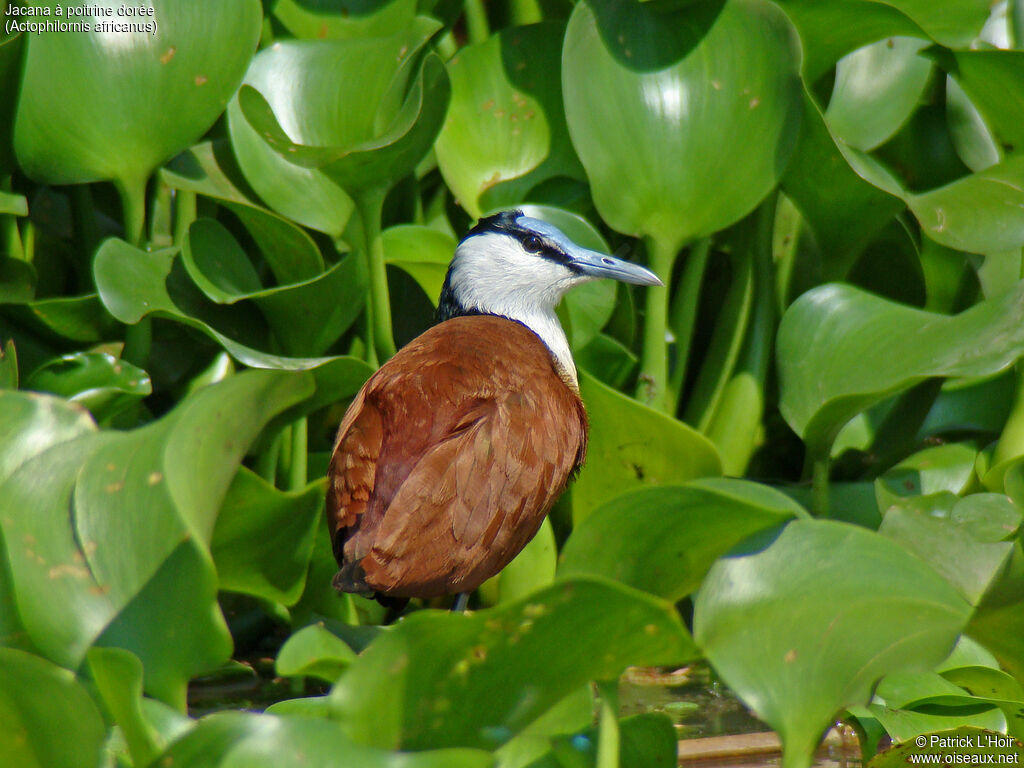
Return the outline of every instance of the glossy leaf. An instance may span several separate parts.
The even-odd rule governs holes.
[[[133,324],[151,314],[170,318],[199,330],[214,340],[238,361],[251,367],[285,370],[313,370],[318,388],[317,397],[309,403],[310,408],[319,407],[355,392],[372,371],[366,363],[354,357],[331,357],[311,358],[287,357],[263,352],[236,341],[190,313],[191,306],[179,306],[180,294],[172,298],[168,290],[176,255],[174,248],[147,253],[119,240],[112,239],[105,242],[97,252],[94,263],[97,284],[104,305],[113,316],[124,323]]]
[[[530,189],[550,179],[558,177],[584,178],[583,170],[570,143],[562,101],[561,82],[559,76],[561,44],[566,29],[562,23],[549,22],[505,29],[482,42],[462,48],[448,66],[452,81],[452,104],[436,145],[438,164],[450,189],[464,208],[475,218],[487,211],[515,206],[529,199]]]
[[[345,144],[320,146],[295,143],[283,128],[266,99],[251,86],[244,86],[239,93],[239,104],[248,122],[274,149],[291,162],[302,167],[319,169],[351,195],[358,195],[372,189],[386,189],[403,177],[411,173],[431,148],[444,120],[451,87],[445,69],[437,55],[427,55],[402,102],[392,107],[391,96],[397,89],[395,82],[389,82],[385,93],[379,95],[382,101],[375,115],[373,99],[358,107],[384,125],[384,130],[367,130],[370,126],[359,126],[364,133],[345,136]],[[406,45],[399,53],[398,62],[403,65],[410,54]],[[395,70],[400,82],[409,65]]]
[[[299,0],[278,0],[273,7],[273,14],[295,37],[313,39],[339,39],[380,37],[395,33],[408,26],[416,14],[417,3],[413,0],[335,0],[313,4]]]
[[[602,505],[575,527],[560,555],[559,576],[563,578],[581,574],[604,575],[675,603],[696,589],[715,560],[749,535],[781,524],[795,517],[807,517],[803,508],[786,496],[767,487],[746,481],[726,479],[695,480],[685,485],[644,488],[621,495]]]
[[[883,3],[872,0],[841,0],[837,2],[822,3],[815,0],[781,0],[781,4],[799,31],[804,50],[803,72],[807,83],[814,82],[842,56],[864,45],[892,36],[929,37],[939,43],[955,48],[967,47],[980,32],[989,15],[989,4],[984,0],[950,0],[940,5],[922,0],[895,0]]]
[[[257,0],[232,0],[207,9],[167,0],[153,0],[154,16],[134,19],[134,23],[153,24],[151,32],[102,31],[100,22],[113,23],[103,17],[87,16],[91,31],[32,35],[28,41],[22,87],[15,124],[15,147],[20,165],[32,178],[49,183],[62,184],[111,179],[126,187],[141,184],[157,166],[197,140],[214,122],[239,84],[259,36],[261,9]],[[133,87],[111,87],[111,83],[127,83]]]
[[[92,768],[99,763],[105,734],[103,721],[92,699],[72,673],[36,656],[10,648],[0,648],[0,710],[5,714],[0,721],[0,760],[3,764],[23,768]],[[60,707],[52,706],[59,701]]]
[[[573,517],[577,524],[604,503],[627,491],[648,485],[679,483],[695,478],[719,475],[722,467],[715,448],[706,438],[685,424],[649,408],[601,383],[587,372],[580,371],[581,394],[587,408],[591,426],[587,462],[572,488]]]
[[[19,467],[57,444],[93,434],[96,430],[95,422],[84,408],[57,397],[9,390],[0,390],[0,430],[6,436],[0,447],[0,483],[7,479]]]
[[[942,508],[917,509],[895,506],[886,511],[879,533],[888,536],[932,566],[973,605],[977,605],[986,591],[997,578],[1010,559],[1014,545],[1005,539],[1021,524],[1021,515],[1005,496],[994,494],[975,494],[958,501],[948,512]],[[993,537],[984,533],[986,528],[996,530],[1001,536]],[[1016,525],[1006,524],[1012,519]]]
[[[690,658],[695,651],[671,604],[601,579],[579,578],[556,583],[519,601],[466,615],[419,612],[381,636],[356,659],[330,693],[332,710],[352,739],[381,748],[423,749],[457,745],[493,749],[507,741],[553,705],[590,680],[615,678],[627,664],[677,663]],[[571,633],[572,644],[563,641]]]
[[[731,224],[753,209],[779,180],[796,140],[800,118],[797,38],[785,16],[774,5],[760,0],[736,0],[727,3],[702,41],[678,63],[659,69],[632,68],[629,62],[651,60],[653,39],[633,38],[628,46],[602,37],[593,8],[587,3],[578,3],[570,20],[563,49],[562,74],[568,124],[574,145],[590,180],[594,201],[605,222],[622,233],[650,236],[673,248]],[[633,12],[672,25],[690,10],[638,3]],[[758,135],[757,142],[745,141],[744,136]]]
[[[809,766],[818,739],[837,711],[852,704],[866,703],[876,679],[895,670],[935,665],[948,654],[971,613],[968,604],[937,573],[889,540],[858,527],[827,521],[794,521],[773,540],[761,541],[718,561],[708,575],[695,600],[695,638],[725,681],[759,716],[779,732],[784,744],[784,766]]]
[[[19,77],[21,73],[22,49],[28,35],[16,34],[0,41],[0,125],[5,127],[0,129],[0,178],[10,174],[14,166],[14,157],[12,143],[12,133],[14,112],[17,101],[15,95],[19,86]]]
[[[152,386],[148,374],[143,370],[108,353],[94,352],[80,352],[63,356],[36,369],[23,384],[25,389],[47,392],[63,396],[88,409],[98,421],[104,421],[152,392]]]
[[[19,381],[18,363],[16,349],[12,339],[8,339],[0,349],[0,389],[17,389]]]
[[[407,224],[388,228],[382,234],[382,239],[385,262],[406,272],[415,280],[436,308],[447,270],[457,244],[452,237],[445,233],[422,225]]]
[[[780,324],[777,342],[781,393],[780,408],[789,425],[804,439],[813,455],[824,456],[841,427],[856,414],[885,397],[908,388],[926,378],[989,375],[1004,369],[1024,353],[1024,333],[1020,332],[1024,318],[1024,287],[1020,286],[1005,295],[982,302],[956,316],[937,315],[890,302],[847,285],[828,284],[808,292],[787,310]],[[878,361],[869,367],[862,364],[868,359]]]
[[[355,744],[345,736],[343,725],[327,719],[298,716],[283,716],[224,711],[206,718],[169,748],[160,759],[174,765],[185,765],[196,768],[305,768],[311,764],[328,768],[463,768],[486,768],[494,762],[488,753],[465,749],[426,751],[413,754],[388,752]]]
[[[825,118],[833,134],[850,145],[865,151],[873,149],[892,137],[915,110],[931,75],[931,62],[918,54],[928,43],[918,38],[896,37],[874,43],[849,54],[838,62],[835,82]]]
[[[92,648],[87,655],[90,673],[107,709],[121,729],[133,762],[142,765],[148,764],[161,750],[158,733],[147,721],[142,709],[143,667],[139,659],[130,652],[117,648]]]
[[[4,541],[35,541],[31,547],[8,547],[8,557],[20,616],[34,644],[48,657],[68,667],[76,668],[92,643],[130,648],[146,665],[146,690],[180,706],[188,678],[219,663],[230,649],[227,631],[215,606],[216,581],[207,548],[219,506],[246,447],[269,417],[309,395],[313,387],[307,375],[255,371],[198,391],[162,420],[129,433],[106,433],[61,444],[19,468],[2,486]],[[46,477],[39,477],[38,464],[47,466]],[[68,517],[72,498],[76,515]]]
[[[214,527],[210,547],[221,589],[248,594],[287,605],[293,604],[302,593],[313,546],[313,537],[321,532],[322,487],[315,483],[300,491],[289,493],[279,491],[243,466],[238,472],[228,490]],[[267,536],[268,531],[274,531],[272,538]]]
[[[308,626],[294,633],[282,647],[276,659],[275,668],[277,674],[284,676],[313,676],[332,684],[352,662],[356,657],[355,652],[338,637],[325,628],[322,624]]]

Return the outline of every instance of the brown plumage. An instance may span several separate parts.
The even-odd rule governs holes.
[[[334,584],[345,592],[376,592],[392,597],[429,597],[470,591],[498,572],[524,547],[585,457],[588,424],[582,400],[557,369],[550,350],[533,331],[518,322],[491,315],[471,315],[449,319],[414,339],[370,378],[350,406],[340,426],[329,469],[327,513],[336,556],[341,567]]]

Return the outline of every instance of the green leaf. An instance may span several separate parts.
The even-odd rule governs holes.
[[[343,725],[327,719],[299,716],[283,716],[224,711],[205,718],[167,750],[160,759],[168,764],[202,768],[308,768],[311,764],[323,768],[488,768],[494,762],[490,754],[468,749],[456,749],[414,753],[392,753],[355,744],[345,736]]]
[[[627,664],[674,664],[692,657],[695,649],[671,604],[613,583],[588,577],[559,582],[519,601],[467,615],[420,611],[379,637],[354,662],[330,693],[332,710],[352,739],[377,747],[415,750],[461,744],[491,750],[510,739],[536,718],[589,680],[616,678]]]
[[[917,54],[928,44],[925,40],[909,37],[895,37],[865,46],[838,61],[835,82],[825,117],[833,135],[850,145],[865,151],[876,148],[894,135],[916,109],[931,75],[931,61]]]
[[[619,496],[601,506],[576,526],[562,549],[558,576],[567,577],[582,574],[603,575],[676,603],[696,589],[715,560],[751,534],[779,525],[793,518],[808,516],[804,509],[782,493],[756,483],[723,478],[692,481],[685,485],[639,489]]]
[[[447,270],[456,246],[454,237],[427,226],[412,224],[404,224],[388,228],[382,234],[382,240],[385,262],[406,272],[418,283],[432,304],[436,307]]]
[[[362,135],[346,136],[344,144],[311,146],[292,142],[265,97],[250,86],[244,86],[239,93],[239,105],[251,127],[258,131],[271,147],[291,162],[302,167],[320,169],[351,196],[360,195],[369,190],[387,188],[413,171],[432,146],[444,120],[451,86],[444,66],[436,55],[428,54],[398,110],[390,108],[388,97],[404,79],[408,65],[396,70],[395,81],[389,83],[376,119],[385,126],[383,132],[376,130]],[[365,104],[359,103],[358,110],[373,114],[374,100]],[[399,52],[398,61],[403,64],[409,54],[407,46]]]
[[[95,433],[96,429],[95,422],[85,409],[62,398],[10,390],[0,390],[0,430],[6,437],[0,445],[0,484],[9,477],[22,465],[56,445]]]
[[[519,599],[552,583],[555,577],[558,549],[550,519],[546,517],[537,533],[505,568],[480,588],[486,597],[489,585],[493,584],[494,596],[490,603],[508,603]]]
[[[652,409],[606,386],[585,371],[580,371],[581,395],[586,405],[590,422],[590,433],[586,463],[572,489],[573,518],[577,524],[602,504],[627,491],[644,486],[677,483],[696,478],[721,474],[721,466],[716,450],[709,440],[685,424]]]
[[[1019,680],[1024,680],[1024,547],[1018,534],[1008,566],[1000,579],[991,586],[973,615],[967,630],[971,637],[979,641],[999,659],[1001,665]]]
[[[356,653],[338,637],[325,628],[322,623],[305,627],[289,637],[279,652],[275,664],[275,670],[278,675],[289,677],[296,676],[312,676],[333,684],[356,657]]]
[[[226,228],[214,219],[199,218],[191,224],[182,246],[182,261],[190,276],[203,293],[214,302],[230,304],[245,298],[262,289],[259,276],[245,252]]]
[[[259,38],[261,10],[257,0],[232,0],[208,9],[166,0],[153,0],[154,16],[131,19],[132,23],[153,24],[151,32],[104,31],[100,25],[130,20],[90,16],[80,19],[92,25],[89,31],[33,35],[28,39],[22,85],[14,129],[15,148],[21,166],[31,178],[54,185],[110,179],[128,187],[140,184],[162,163],[199,139],[218,117],[239,84]],[[131,83],[131,87],[111,87],[111,83]]]
[[[9,214],[23,217],[28,215],[28,208],[27,199],[21,195],[0,190],[0,215]]]
[[[0,516],[18,611],[32,641],[47,658],[75,669],[92,644],[131,649],[146,665],[146,691],[183,708],[187,679],[220,663],[230,651],[230,638],[216,605],[216,578],[207,548],[220,505],[246,448],[269,418],[311,394],[313,386],[308,374],[256,371],[235,376],[195,392],[163,419],[127,433],[106,432],[60,444],[23,465],[4,482],[0,494]]]
[[[296,37],[314,39],[339,39],[380,37],[396,33],[411,24],[417,9],[416,0],[332,0],[328,2],[310,3],[299,0],[277,0],[273,7],[273,15]]]
[[[13,390],[18,388],[19,378],[17,354],[13,339],[7,339],[0,348],[0,389],[11,389]]]
[[[813,0],[779,0],[799,32],[804,51],[803,71],[806,83],[814,82],[843,55],[864,45],[892,36],[928,37],[944,45],[955,48],[965,48],[976,38],[989,16],[989,3],[984,0],[947,0],[940,5],[926,0],[892,0],[888,2],[873,0],[846,0],[824,3]]]
[[[584,173],[570,142],[562,102],[562,87],[559,75],[561,45],[566,26],[559,22],[545,22],[528,26],[506,28],[482,42],[462,48],[447,66],[452,79],[452,104],[436,145],[438,164],[449,188],[463,207],[476,219],[489,210],[512,207],[529,199],[531,188],[556,177],[584,178]]]
[[[28,36],[19,33],[0,41],[0,127],[0,164],[0,177],[10,175],[15,166],[15,161],[12,144],[12,134],[14,119],[14,113],[17,102],[16,94],[20,85],[22,54],[23,45]]]
[[[40,658],[12,648],[0,648],[0,761],[5,765],[23,768],[93,768],[99,764],[105,735],[105,728],[100,714],[88,693],[76,680],[72,673]]]
[[[822,732],[841,708],[867,702],[876,679],[895,670],[933,666],[948,654],[971,613],[968,604],[939,575],[894,543],[874,533],[843,523],[804,520],[790,523],[774,540],[754,542],[715,563],[695,599],[695,638],[719,674],[756,714],[780,733],[784,746],[784,766],[808,766]]]
[[[577,3],[566,32],[562,64],[566,117],[574,145],[590,180],[594,201],[604,220],[621,233],[649,236],[676,249],[692,239],[722,229],[751,211],[779,180],[796,140],[800,119],[799,51],[795,33],[785,16],[773,4],[759,0],[735,0],[726,4],[701,42],[671,67],[643,65],[656,57],[656,37],[603,37],[594,8],[588,3]],[[683,24],[691,9],[668,4],[636,3],[631,11],[657,25]]]
[[[902,460],[875,480],[879,507],[885,509],[891,503],[905,497],[934,494],[943,491],[958,495],[964,493],[973,479],[975,463],[978,455],[977,448],[967,443],[951,443],[923,449]]]
[[[926,735],[924,745],[918,745],[915,740],[896,745],[874,757],[868,764],[869,768],[902,768],[914,758],[924,763],[928,757],[935,756],[937,764],[958,761],[983,763],[990,757],[996,761],[1017,764],[1024,758],[1024,752],[1019,743],[1001,733],[970,726],[962,726]]]
[[[993,133],[992,137],[997,143],[997,150],[1011,154],[1024,149],[1024,133],[1019,116],[1024,108],[1024,51],[994,50],[976,50],[956,51],[934,48],[928,52],[949,72],[982,116],[986,127]]]
[[[288,357],[266,353],[236,341],[190,313],[191,308],[177,291],[173,299],[169,291],[177,251],[171,248],[147,253],[116,238],[103,242],[94,259],[94,271],[103,304],[112,315],[122,322],[132,324],[151,314],[172,319],[201,331],[219,344],[238,361],[251,367],[284,370],[313,370],[317,385],[317,396],[306,404],[311,410],[355,393],[372,371],[365,362],[353,357],[322,357],[316,358]]]
[[[36,369],[23,384],[25,389],[47,392],[62,396],[88,409],[99,422],[104,422],[153,391],[148,374],[143,370],[106,352],[76,352],[51,361]]]
[[[279,491],[252,472],[242,466],[232,482],[216,520],[209,548],[217,571],[220,589],[248,594],[287,605],[295,604],[302,592],[312,552],[314,536],[320,532],[323,491],[321,483],[315,483],[300,491],[289,493]],[[274,531],[272,538],[267,536],[268,531]]]
[[[36,300],[23,305],[5,308],[6,315],[48,339],[65,340],[77,342],[95,343],[104,341],[116,333],[117,325],[106,311],[96,294],[79,296],[59,297]]]
[[[1024,353],[1024,283],[1002,296],[986,300],[955,316],[934,314],[891,302],[845,284],[827,284],[806,293],[786,311],[780,324],[777,341],[780,382],[780,409],[790,426],[803,438],[813,456],[825,456],[842,426],[858,413],[886,397],[909,388],[928,377],[985,376],[1006,368]],[[864,360],[876,361],[871,365],[863,365]]]
[[[147,765],[162,749],[156,730],[147,722],[142,709],[143,665],[133,653],[117,648],[92,648],[87,655],[90,673],[106,707],[124,735],[134,765]]]
[[[839,279],[845,277],[860,252],[905,205],[898,197],[871,184],[850,167],[812,96],[805,92],[803,107],[803,127],[790,164],[782,181],[782,187],[809,225],[818,243],[824,246],[823,272],[826,279]]]
[[[920,508],[893,506],[886,511],[879,532],[892,539],[930,565],[963,595],[973,605],[977,605],[986,591],[1000,575],[1012,555],[1014,543],[984,535],[987,530],[995,529],[1004,539],[1021,524],[1021,515],[1006,497],[998,494],[975,494],[960,500],[948,511],[943,507]],[[1007,525],[1007,519],[1015,521],[1016,525]]]

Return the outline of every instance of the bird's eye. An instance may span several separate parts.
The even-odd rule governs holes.
[[[543,244],[540,238],[536,236],[529,236],[523,239],[522,244],[525,251],[529,253],[539,253],[543,248]]]

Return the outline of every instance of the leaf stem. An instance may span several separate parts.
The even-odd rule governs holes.
[[[146,229],[145,225],[146,213],[145,208],[146,178],[128,180],[120,179],[115,181],[115,185],[119,194],[122,204],[124,237],[127,242],[139,248],[145,248],[144,240]]]
[[[303,417],[294,422],[291,429],[291,437],[290,464],[287,475],[287,489],[292,491],[304,488],[307,482],[308,436],[308,426],[307,419]]]
[[[537,23],[542,21],[543,16],[540,4],[537,0],[512,0],[510,11],[512,25],[517,26]]]
[[[367,308],[369,315],[367,326],[371,332],[368,347],[375,352],[377,361],[385,361],[394,355],[396,351],[393,337],[390,301],[381,235],[381,219],[386,188],[378,187],[362,191],[355,199],[362,226],[363,251],[370,283],[370,293]]]
[[[486,9],[482,0],[465,0],[464,6],[468,37],[469,44],[473,44],[482,42],[490,37],[490,32]]]
[[[180,245],[183,241],[188,229],[197,216],[196,201],[196,193],[188,190],[177,189],[174,196],[174,214],[173,237],[174,243]]]
[[[649,266],[664,282],[665,286],[654,286],[646,288],[644,327],[643,331],[640,374],[637,385],[637,398],[642,402],[662,412],[670,412],[670,403],[668,353],[666,337],[668,318],[669,296],[668,292],[677,251],[674,245],[649,236],[645,239],[649,261]]]
[[[826,517],[829,512],[829,485],[830,463],[829,456],[820,457],[812,457],[812,512],[818,517]]]
[[[598,682],[600,705],[598,725],[598,738],[596,762],[596,768],[617,768],[620,764],[620,736],[617,712],[618,708],[618,685],[617,680]]]
[[[676,346],[676,362],[670,380],[672,412],[677,411],[685,382],[701,289],[710,251],[711,238],[702,238],[694,243],[687,254],[680,285],[674,297],[670,320],[670,325],[675,336]]]

